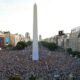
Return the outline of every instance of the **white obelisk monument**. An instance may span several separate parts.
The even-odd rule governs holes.
[[[33,12],[33,45],[32,50],[33,48],[32,53],[32,60],[39,60],[39,56],[38,47],[38,34],[37,21],[37,6],[35,2]]]

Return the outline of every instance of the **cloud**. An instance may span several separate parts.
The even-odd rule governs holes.
[[[36,1],[37,5],[38,13],[38,30],[39,34],[41,34],[44,38],[46,37],[53,36],[58,33],[59,30],[64,30],[66,32],[70,32],[71,29],[75,27],[80,26],[80,13],[79,9],[80,7],[79,3],[80,1],[78,0],[65,0],[67,1],[63,0],[0,0],[0,29],[7,30],[9,29],[11,32],[19,32],[21,33],[30,32],[32,36],[33,20],[33,5]]]
[[[33,1],[31,0],[0,0],[0,3],[6,4],[10,4],[23,3],[28,3]]]

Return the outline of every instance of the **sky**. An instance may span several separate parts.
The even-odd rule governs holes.
[[[32,39],[33,31],[33,6],[36,1],[38,12],[37,11],[38,18],[38,35],[42,35],[43,40],[45,38],[46,38],[56,35],[57,35],[59,30],[64,30],[65,33],[70,33],[73,28],[80,26],[80,0],[0,0],[0,31],[9,31],[13,34],[15,33],[19,33],[24,35],[27,32],[29,32]]]

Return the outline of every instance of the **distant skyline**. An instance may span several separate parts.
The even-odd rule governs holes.
[[[32,33],[33,29],[33,6],[35,2],[36,2],[38,9],[38,32],[39,32],[38,34],[42,35],[42,38],[45,38],[50,37],[56,35],[57,35],[59,30],[64,30],[65,33],[70,33],[73,28],[80,26],[80,0],[0,0],[0,31],[10,31],[12,33],[19,33],[25,35],[26,32],[29,32],[31,36],[32,39],[33,31]]]

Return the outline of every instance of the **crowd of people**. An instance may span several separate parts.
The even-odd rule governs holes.
[[[67,52],[58,50],[54,51],[50,51],[47,49],[41,46],[39,48],[39,61],[33,61],[32,58],[32,46],[29,46],[23,50],[1,50],[0,53],[0,80],[8,80],[10,76],[16,75],[20,75],[22,79],[23,80],[29,80],[29,77],[32,75],[36,76],[38,80],[80,80],[80,59],[78,58],[73,57],[68,54]]]

